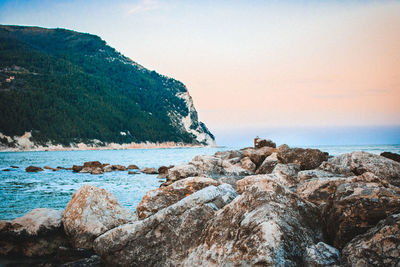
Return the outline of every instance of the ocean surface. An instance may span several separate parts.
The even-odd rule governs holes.
[[[58,171],[46,170],[36,173],[25,173],[25,167],[32,165],[42,167],[47,165],[54,168],[58,166],[67,167],[74,165],[83,165],[84,162],[97,160],[103,163],[126,165],[135,164],[141,167],[152,167],[157,168],[163,165],[175,165],[187,162],[197,155],[210,155],[218,151],[237,149],[230,147],[219,147],[217,148],[184,148],[113,150],[79,151],[51,151],[29,152],[0,152],[0,219],[12,219],[19,217],[36,208],[43,208],[64,209],[73,193],[84,184],[91,184],[105,189],[115,194],[121,204],[133,211],[147,191],[157,188],[166,179],[158,179],[156,175],[148,175],[144,174],[128,175],[128,171],[115,171],[98,175],[74,173],[68,170],[62,170]],[[377,154],[386,151],[400,153],[400,145],[365,145],[363,146],[312,146],[328,152],[332,155],[336,155],[353,151],[365,151]],[[17,170],[9,167],[13,165],[18,166]],[[3,171],[3,169],[10,169],[10,171]]]

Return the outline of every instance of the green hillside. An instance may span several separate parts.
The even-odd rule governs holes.
[[[204,133],[213,140],[213,136],[202,123],[198,122],[196,111],[179,95],[188,91],[181,82],[146,69],[120,54],[98,36],[61,29],[47,29],[34,27],[0,26],[0,132],[7,136],[22,136],[27,130],[32,132],[32,140],[38,144],[44,144],[50,141],[54,144],[68,145],[72,143],[84,142],[89,143],[95,139],[105,143],[113,142],[120,143],[140,142],[144,141],[157,142],[171,141],[196,144],[208,142],[195,137]],[[179,120],[189,115],[191,119],[190,130],[186,129]],[[14,146],[3,138],[3,145]]]

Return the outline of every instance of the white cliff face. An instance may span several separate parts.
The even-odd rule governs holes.
[[[180,92],[175,95],[184,100],[188,109],[188,112],[187,116],[183,116],[180,114],[174,111],[169,114],[173,122],[177,124],[181,124],[183,126],[184,130],[194,135],[199,143],[205,144],[209,146],[215,146],[217,145],[213,137],[203,125],[203,128],[201,124],[197,120],[197,112],[194,106],[193,101],[189,93],[187,92]]]

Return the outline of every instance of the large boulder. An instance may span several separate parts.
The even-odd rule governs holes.
[[[383,152],[379,155],[390,159],[391,159],[397,162],[400,162],[400,154],[389,152]]]
[[[304,182],[308,180],[315,179],[320,179],[322,180],[329,179],[337,177],[344,177],[343,175],[330,172],[318,169],[313,169],[315,170],[306,170],[298,172],[298,173],[297,177],[299,182]]]
[[[207,221],[214,217],[215,213],[236,197],[236,193],[230,185],[224,184],[217,187],[212,185],[194,193],[189,196],[145,219],[132,223],[123,225],[109,231],[100,236],[95,240],[94,247],[95,252],[103,258],[109,266],[179,266],[187,255],[190,249],[198,244]]]
[[[245,157],[240,160],[241,166],[243,168],[253,173],[254,173],[256,169],[256,165],[253,163],[249,157]]]
[[[68,246],[68,241],[62,227],[62,221],[63,211],[55,210],[44,208],[39,208],[33,210],[22,217],[9,221],[0,221],[0,255],[8,255],[33,257],[54,255],[60,246]]]
[[[174,167],[168,170],[168,177],[167,175],[168,180],[173,181],[175,181],[189,177],[196,176],[200,175],[197,169],[194,165],[190,164],[182,164],[180,165],[174,166]]]
[[[327,236],[331,244],[338,248],[343,248],[347,242],[356,236],[364,233],[375,225],[381,220],[392,214],[400,212],[400,188],[391,185],[382,181],[372,173],[364,173],[364,174],[350,179],[337,185],[336,189],[324,211],[324,217],[326,221],[326,230]]]
[[[74,247],[79,248],[92,249],[93,240],[103,233],[115,227],[135,220],[135,216],[119,204],[115,196],[103,189],[90,185],[84,185],[72,195],[71,199],[65,208],[63,220],[64,229]]]
[[[307,247],[306,251],[305,262],[305,266],[314,267],[323,267],[330,266],[334,267],[340,266],[341,257],[340,256],[340,252],[335,248],[323,242],[319,242],[318,244]]]
[[[343,255],[343,262],[345,266],[400,266],[400,214],[395,214],[381,221],[374,227],[365,233],[356,237],[348,243],[342,251]]]
[[[256,164],[257,169],[262,163],[265,159],[265,158],[269,156],[274,152],[276,152],[276,149],[271,147],[262,147],[260,148],[249,148],[241,149],[240,151],[243,155],[243,157],[247,157],[250,158],[253,163]]]
[[[97,161],[88,161],[90,162],[85,162],[83,166],[85,169],[85,167],[93,169],[98,168],[103,168],[103,164],[101,162]]]
[[[306,170],[313,169],[317,168],[321,163],[327,160],[329,155],[327,152],[323,152],[317,149],[312,149],[294,148],[292,149],[287,146],[280,146],[278,149],[278,153],[277,155],[279,162],[284,164],[293,163],[298,164],[302,170]]]
[[[211,185],[218,186],[220,183],[213,179],[208,178],[204,177],[191,177],[185,179],[179,180],[168,186],[157,189],[152,190],[147,192],[139,204],[136,210],[139,219],[144,219],[169,206],[192,194],[193,193]]]
[[[356,175],[360,175],[366,172],[370,172],[383,179],[396,186],[400,186],[400,163],[384,157],[366,152],[353,152],[340,155],[332,158],[328,160],[329,164],[337,166],[338,169],[348,169]]]
[[[273,170],[271,174],[276,177],[279,182],[284,185],[290,187],[296,186],[298,184],[298,180],[297,175],[300,170],[300,166],[296,164],[291,163],[287,164],[284,164],[278,163]]]
[[[275,152],[274,152],[266,158],[258,168],[256,172],[256,174],[267,174],[272,172],[278,163],[277,153]]]
[[[318,209],[312,204],[299,198],[289,190],[268,178],[260,179],[254,179],[247,177],[238,182],[238,188],[242,189],[242,194],[218,212],[208,223],[201,237],[200,244],[192,250],[183,263],[184,266],[303,266],[306,261],[306,252],[307,248],[319,242],[322,237],[321,224]]]

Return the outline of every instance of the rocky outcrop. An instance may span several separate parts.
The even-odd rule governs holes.
[[[186,257],[190,249],[198,244],[203,231],[208,220],[214,217],[214,214],[232,200],[237,195],[231,186],[225,184],[217,187],[212,185],[194,193],[189,196],[145,219],[134,223],[122,225],[107,232],[100,236],[95,240],[94,247],[95,252],[99,255],[111,266],[172,266],[181,265],[182,260]]]
[[[256,174],[267,174],[272,172],[279,161],[278,160],[277,154],[278,153],[274,152],[266,158],[258,168],[256,172]]]
[[[192,177],[180,180],[168,186],[157,189],[152,190],[146,193],[139,204],[136,210],[139,219],[143,219],[148,217],[163,209],[200,190],[211,185],[217,186],[221,184],[213,179],[202,177]]]
[[[276,144],[271,140],[267,139],[255,138],[254,141],[254,147],[256,148],[269,147],[276,148]]]
[[[241,188],[242,194],[229,204],[216,213],[215,217],[209,221],[201,237],[201,244],[194,248],[182,264],[188,266],[301,266],[305,264],[306,260],[305,256],[307,247],[317,244],[322,237],[318,209],[312,204],[302,200],[294,194],[277,183],[268,179],[258,179],[246,178],[238,182],[238,188]]]
[[[29,166],[24,170],[27,172],[38,172],[43,171],[43,169],[39,167],[33,166]]]
[[[45,208],[38,208],[19,218],[9,221],[0,221],[0,255],[12,255],[32,257],[47,256],[56,254],[60,246],[68,246],[68,241],[62,226],[62,219],[63,211],[47,209]]]
[[[385,157],[389,159],[391,159],[397,162],[400,162],[400,155],[396,153],[388,152],[383,152],[379,155]]]
[[[339,184],[336,189],[334,194],[324,212],[327,227],[326,231],[328,236],[328,240],[337,248],[343,248],[345,244],[358,235],[364,233],[375,225],[381,220],[392,214],[400,212],[400,188],[396,187],[380,182],[378,177],[371,173],[363,173],[365,174]]]
[[[93,240],[100,235],[109,230],[122,224],[135,220],[135,216],[126,209],[118,204],[117,199],[110,193],[105,190],[89,185],[84,185],[77,191],[73,195],[64,212],[63,221],[64,229],[74,247],[79,248],[92,249]]]
[[[348,169],[356,175],[360,175],[366,172],[370,172],[374,174],[381,179],[383,179],[396,186],[400,186],[400,163],[384,157],[377,155],[365,152],[355,152],[343,154],[329,159],[328,163],[332,165],[336,166],[337,169]]]
[[[278,149],[278,153],[277,155],[279,162],[284,164],[293,163],[298,164],[302,170],[306,170],[313,169],[317,168],[320,164],[328,159],[328,153],[321,151],[317,149],[312,149],[294,148],[292,149],[287,146],[280,146]]]
[[[400,214],[395,214],[381,221],[374,227],[365,233],[356,237],[347,244],[343,250],[343,262],[345,266],[400,266]]]

